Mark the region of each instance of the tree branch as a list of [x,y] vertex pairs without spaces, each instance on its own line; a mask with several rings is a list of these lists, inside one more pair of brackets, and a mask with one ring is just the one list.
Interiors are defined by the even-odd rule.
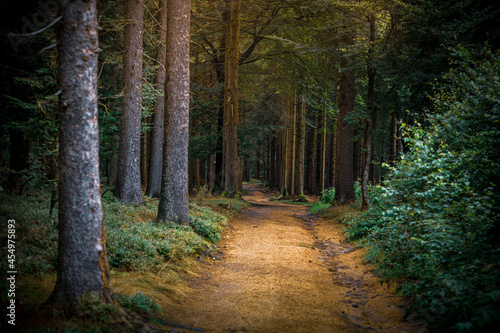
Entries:
[[9,33],[8,36],[17,37],[27,37],[35,35],[40,33],[50,28],[51,27],[63,18],[63,16],[59,16],[59,17],[55,19],[55,20],[45,27],[39,30],[29,33],[23,34],[19,34]]

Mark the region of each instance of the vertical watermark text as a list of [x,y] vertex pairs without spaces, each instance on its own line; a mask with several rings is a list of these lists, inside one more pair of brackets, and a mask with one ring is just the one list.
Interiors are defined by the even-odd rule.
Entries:
[[17,275],[16,256],[16,220],[8,220],[7,229],[7,272],[7,297],[8,301],[7,310],[8,323],[11,325],[16,325],[16,279]]

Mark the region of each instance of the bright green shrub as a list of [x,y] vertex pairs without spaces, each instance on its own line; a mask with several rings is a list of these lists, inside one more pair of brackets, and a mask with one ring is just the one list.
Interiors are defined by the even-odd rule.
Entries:
[[228,219],[224,216],[215,212],[210,209],[206,207],[201,207],[194,204],[190,204],[190,224],[194,231],[200,235],[204,237],[211,242],[215,242],[220,241],[221,234],[224,226],[228,225]]

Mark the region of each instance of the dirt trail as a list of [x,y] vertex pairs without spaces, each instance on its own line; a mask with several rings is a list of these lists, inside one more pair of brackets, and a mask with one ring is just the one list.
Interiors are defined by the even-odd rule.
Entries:
[[[220,245],[224,253],[223,258],[205,266],[197,277],[188,282],[192,290],[168,310],[169,316],[172,320],[190,327],[201,328],[208,332],[357,332],[371,330],[386,332],[416,332],[421,330],[405,321],[400,321],[405,312],[406,304],[402,299],[388,292],[361,262],[361,252],[344,243],[339,226],[310,214],[306,206],[270,202],[263,189],[253,184],[244,187],[247,194],[242,197],[253,205],[234,218]],[[189,330],[176,329],[177,332],[193,332]]]

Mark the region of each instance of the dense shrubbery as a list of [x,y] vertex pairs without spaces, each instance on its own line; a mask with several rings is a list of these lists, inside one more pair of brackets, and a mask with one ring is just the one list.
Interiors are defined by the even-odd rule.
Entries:
[[444,77],[447,84],[437,89],[434,98],[436,113],[430,117],[431,126],[427,128],[405,126],[407,151],[391,172],[379,194],[372,198],[372,206],[369,211],[346,223],[348,236],[365,244],[369,249],[369,259],[378,265],[380,273],[386,278],[403,279],[402,291],[415,297],[414,308],[433,325],[443,330],[474,331],[492,329],[500,323],[500,281],[499,210],[498,176],[500,172],[500,77],[500,53],[493,54],[486,49],[474,55],[459,46],[456,51],[455,69]]

